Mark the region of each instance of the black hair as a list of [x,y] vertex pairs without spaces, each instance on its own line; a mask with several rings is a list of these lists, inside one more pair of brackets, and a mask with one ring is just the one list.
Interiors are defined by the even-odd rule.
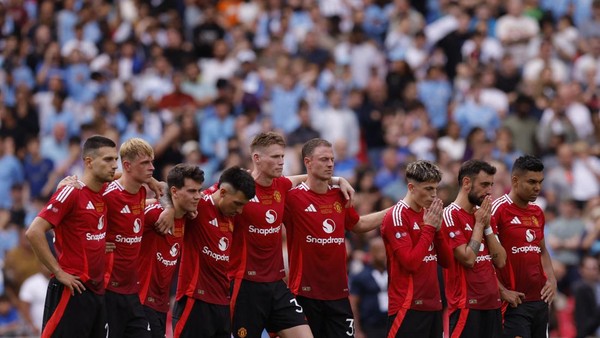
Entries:
[[469,160],[463,163],[460,168],[458,176],[458,181],[459,187],[462,183],[463,178],[468,177],[472,178],[477,175],[482,171],[489,175],[495,175],[497,170],[494,166],[484,161],[473,159],[474,160]]
[[225,170],[221,175],[218,184],[219,188],[224,183],[230,184],[234,190],[238,191],[242,191],[242,192],[248,200],[255,196],[255,183],[253,178],[247,170],[243,169],[238,166],[234,166]]
[[540,159],[532,155],[523,155],[516,159],[513,166],[512,173],[519,175],[529,171],[536,172],[542,172],[544,169],[544,165]]
[[167,183],[168,187],[175,187],[179,189],[183,187],[185,183],[185,178],[191,179],[196,182],[202,184],[204,181],[204,172],[198,166],[189,164],[177,164],[168,172],[167,177]]
[[116,148],[116,143],[110,139],[99,135],[95,135],[90,137],[84,142],[82,154],[84,158],[90,156],[94,157],[97,150],[104,147]]

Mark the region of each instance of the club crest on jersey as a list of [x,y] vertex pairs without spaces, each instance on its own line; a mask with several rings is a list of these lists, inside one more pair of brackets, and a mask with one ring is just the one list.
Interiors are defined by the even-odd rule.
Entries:
[[247,336],[247,330],[243,327],[241,327],[237,332],[238,336],[241,338],[246,338]]
[[536,236],[535,231],[531,230],[532,229],[527,229],[525,232],[525,237],[527,242],[531,243],[532,242],[536,239]]
[[532,222],[535,227],[539,227],[539,223],[536,217],[534,216],[532,216]]
[[178,255],[179,251],[180,245],[179,243],[175,243],[170,249],[170,251],[169,251],[172,257],[176,257]]
[[328,234],[330,234],[334,232],[336,227],[335,223],[333,220],[329,219],[325,219],[322,224],[323,224],[323,231]]
[[342,211],[342,206],[340,202],[335,202],[333,205],[334,210],[338,213],[341,213]]
[[98,224],[97,226],[98,230],[102,230],[104,226],[104,215],[102,215],[99,219]]
[[281,202],[281,195],[279,191],[275,191],[273,195],[273,197],[277,203]]
[[141,220],[138,218],[136,218],[134,222],[133,229],[134,233],[138,234],[141,230]]
[[221,251],[226,251],[229,246],[229,241],[226,237],[222,237],[219,241],[218,246]]
[[277,214],[274,210],[270,209],[265,213],[265,219],[268,224],[274,224],[277,219]]

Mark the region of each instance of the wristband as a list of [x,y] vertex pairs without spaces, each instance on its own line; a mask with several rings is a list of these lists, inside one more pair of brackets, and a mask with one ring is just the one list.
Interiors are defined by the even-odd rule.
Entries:
[[491,227],[489,226],[485,228],[484,231],[484,235],[487,236],[493,234],[493,231]]

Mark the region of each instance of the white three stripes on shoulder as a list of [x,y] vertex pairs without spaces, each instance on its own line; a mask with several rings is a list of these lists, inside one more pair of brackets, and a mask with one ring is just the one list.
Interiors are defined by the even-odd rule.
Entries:
[[402,226],[402,210],[408,207],[403,201],[399,201],[394,207],[392,211],[393,223],[394,226]]
[[492,203],[492,207],[491,214],[494,215],[499,207],[503,204],[507,203],[511,203],[511,201],[509,197],[505,194],[497,199]]
[[60,192],[56,198],[57,201],[63,203],[66,199],[71,193],[74,189],[75,188],[71,186],[67,186]]
[[458,205],[454,204],[456,203],[451,203],[450,205],[443,210],[443,218],[444,222],[446,225],[446,227],[452,227],[454,226],[454,222],[452,216],[452,212],[459,209]]

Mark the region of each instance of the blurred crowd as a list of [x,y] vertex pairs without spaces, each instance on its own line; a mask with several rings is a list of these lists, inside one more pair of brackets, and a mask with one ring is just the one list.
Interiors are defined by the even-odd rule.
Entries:
[[[155,148],[156,177],[160,179],[175,164],[183,162],[201,165],[210,185],[224,168],[234,165],[249,166],[248,144],[259,131],[276,130],[287,136],[286,175],[297,174],[303,170],[299,149],[306,140],[320,136],[335,144],[335,175],[347,178],[357,189],[356,205],[361,215],[393,204],[406,193],[402,169],[415,158],[435,161],[444,173],[439,194],[447,205],[457,195],[457,169],[465,159],[486,159],[497,168],[493,198],[510,190],[510,170],[514,159],[524,153],[540,156],[546,165],[543,195],[538,201],[547,213],[547,242],[552,252],[561,292],[568,295],[579,280],[582,253],[600,254],[600,0],[87,0],[1,0],[0,7],[0,257],[3,267],[0,295],[0,336],[8,332],[39,332],[31,313],[44,302],[34,292],[47,275],[39,266],[22,233],[64,176],[81,174],[81,142],[96,133],[118,141],[141,136]],[[349,238],[351,272],[357,273],[369,259],[368,242],[378,234]]]

